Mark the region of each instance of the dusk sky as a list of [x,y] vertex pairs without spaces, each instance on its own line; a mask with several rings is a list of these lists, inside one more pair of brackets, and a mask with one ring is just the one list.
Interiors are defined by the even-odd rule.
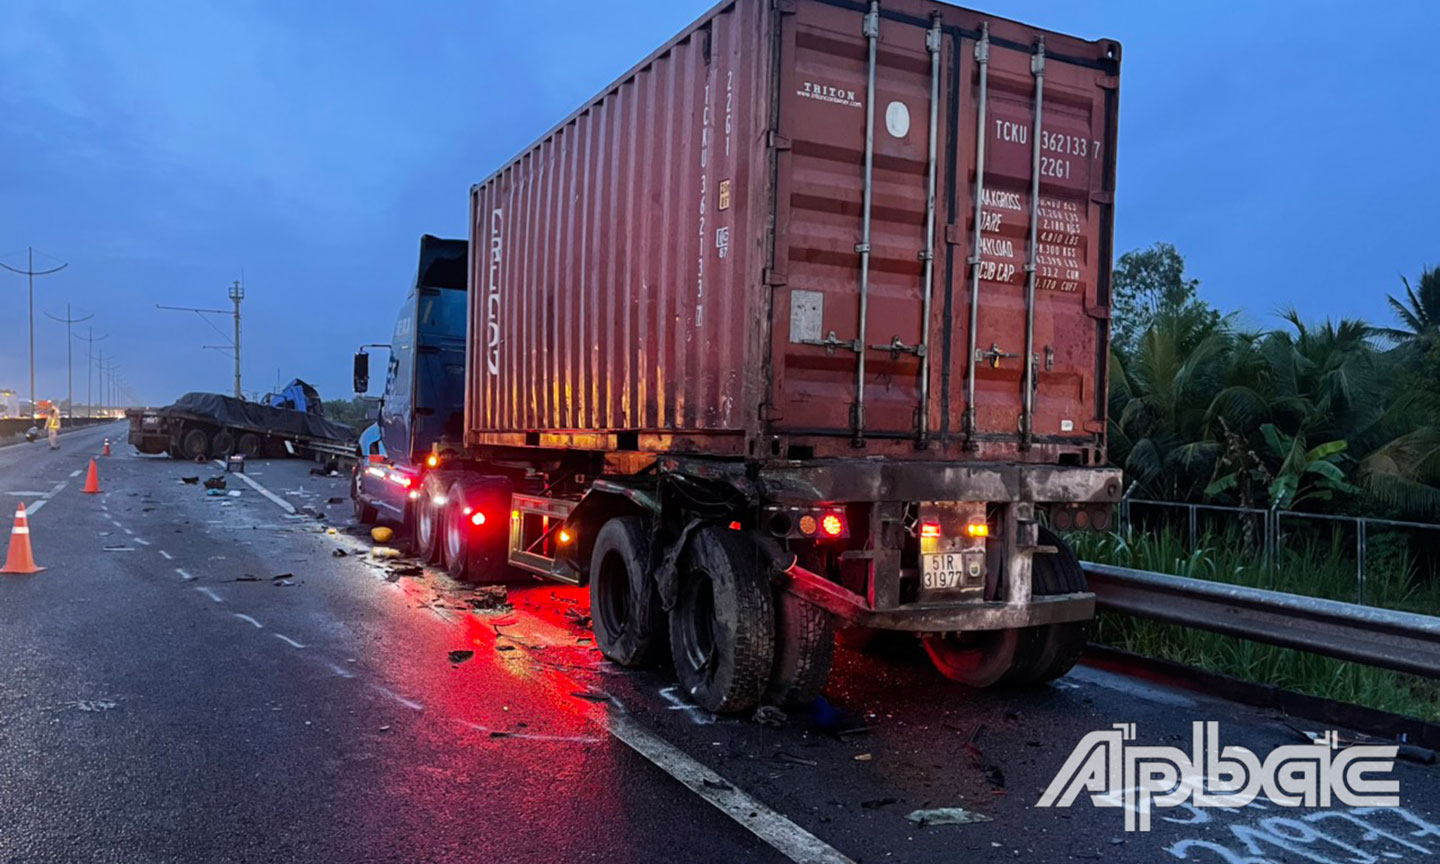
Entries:
[[[203,346],[219,338],[193,315],[156,310],[155,303],[226,308],[226,286],[245,273],[245,390],[262,392],[298,374],[330,397],[349,397],[350,354],[362,342],[386,341],[413,268],[420,233],[465,236],[467,189],[704,11],[710,0],[508,3],[85,2],[5,0],[0,18],[0,262],[24,268],[26,245],[35,245],[37,269],[68,261],[68,269],[36,281],[37,391],[41,399],[65,397],[65,329],[40,313],[88,315],[129,386],[127,401],[165,404],[186,390],[228,391],[233,361]],[[989,0],[984,11],[1088,38],[1111,37],[1123,42],[1116,252],[1167,240],[1181,249],[1207,300],[1256,324],[1275,324],[1274,311],[1294,304],[1307,317],[1351,316],[1388,324],[1384,295],[1440,260],[1435,208],[1440,196],[1440,68],[1427,46],[1440,27],[1440,5],[1432,3],[1096,2]],[[0,270],[0,387],[27,391],[25,279]],[[76,342],[76,400],[84,400],[83,343]]]

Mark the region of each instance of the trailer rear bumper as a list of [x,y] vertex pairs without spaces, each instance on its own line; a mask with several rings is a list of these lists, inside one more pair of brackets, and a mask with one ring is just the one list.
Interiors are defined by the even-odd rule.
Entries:
[[1095,612],[1095,596],[1089,592],[1033,597],[1023,604],[974,600],[914,603],[883,610],[871,608],[863,598],[797,564],[782,571],[787,580],[784,590],[825,610],[850,625],[876,629],[933,632],[1000,630],[1090,620]]

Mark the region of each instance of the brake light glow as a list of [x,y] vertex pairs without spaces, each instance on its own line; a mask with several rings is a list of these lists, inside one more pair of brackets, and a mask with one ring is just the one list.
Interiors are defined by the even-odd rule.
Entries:
[[563,545],[570,543],[573,539],[573,535],[568,530],[562,529],[558,533],[558,542]]
[[392,471],[387,476],[390,481],[395,483],[403,488],[409,488],[413,482],[412,478],[404,474]]
[[431,468],[437,467],[441,461],[438,455],[431,453],[426,459],[426,465]]
[[809,514],[803,514],[798,521],[798,526],[801,533],[806,536],[811,536],[815,534],[818,526],[815,518]]
[[470,516],[471,525],[478,526],[485,524],[486,518],[483,512],[477,510],[472,512]]
[[920,524],[919,536],[922,538],[941,538],[941,529],[938,522],[924,522]]
[[835,513],[828,513],[821,519],[821,528],[825,535],[831,537],[838,537],[844,532],[845,526],[843,518],[839,515]]
[[966,524],[966,532],[969,537],[974,538],[984,538],[989,536],[989,527],[987,523],[983,522],[971,522]]
[[730,530],[741,530],[742,526],[739,521],[731,521],[728,526]]

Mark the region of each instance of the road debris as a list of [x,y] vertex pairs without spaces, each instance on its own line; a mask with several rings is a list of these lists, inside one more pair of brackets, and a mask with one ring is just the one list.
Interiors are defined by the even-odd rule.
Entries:
[[222,475],[215,475],[205,480],[203,484],[206,489],[213,490],[222,490],[226,488],[227,484],[226,478]]
[[760,725],[774,728],[783,727],[788,721],[788,716],[780,708],[770,705],[760,705],[752,715],[752,721]]
[[879,809],[893,804],[898,803],[898,799],[893,797],[884,797],[881,798],[862,801],[860,805],[862,809]]
[[402,557],[400,551],[392,547],[382,547],[373,547],[371,551],[371,556],[378,559],[389,559]]
[[922,827],[934,825],[958,825],[992,821],[990,817],[958,807],[915,810],[908,814],[906,818],[917,825]]
[[474,650],[461,649],[459,650],[452,650],[448,652],[448,660],[453,664],[459,664],[471,660],[474,656]]
[[424,575],[424,569],[422,565],[410,563],[400,563],[389,566],[388,571],[393,576],[419,577]]
[[239,582],[257,582],[261,581],[259,577],[253,574],[247,573],[237,577],[232,581]]
[[199,475],[195,476],[185,476],[180,478],[181,483],[189,485],[195,485],[199,483]]
[[586,690],[582,691],[572,691],[570,695],[577,698],[592,702],[601,703],[610,703],[611,699],[607,694],[592,690]]
[[327,500],[327,504],[332,505],[342,505],[346,503],[346,499],[342,497],[329,497]]
[[370,535],[373,540],[378,543],[389,543],[394,537],[394,530],[386,526],[377,526],[369,530]]
[[856,754],[853,758],[854,761],[872,761],[872,754],[867,752],[867,753]]
[[509,603],[507,587],[503,586],[479,586],[467,599],[472,610],[481,612],[502,613],[508,613],[513,611],[513,606]]
[[592,619],[590,614],[583,612],[577,607],[572,606],[565,609],[565,618],[573,624],[579,627],[589,629],[592,624]]
[[343,549],[337,548],[332,551],[332,557],[340,558],[344,557],[348,557],[348,553]]
[[772,758],[776,761],[788,764],[799,765],[810,767],[818,767],[819,763],[816,761],[797,756],[784,751],[776,751]]

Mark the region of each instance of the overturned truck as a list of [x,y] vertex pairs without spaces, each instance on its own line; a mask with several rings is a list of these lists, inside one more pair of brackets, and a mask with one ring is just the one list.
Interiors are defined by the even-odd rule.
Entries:
[[320,412],[318,398],[309,401],[314,410],[297,410],[210,393],[193,392],[186,394],[171,405],[156,409],[131,409],[126,413],[130,424],[129,441],[139,452],[147,454],[168,454],[176,459],[223,458],[236,453],[249,458],[292,455],[317,444],[345,445],[355,440],[352,427],[326,420]]
[[[384,488],[426,557],[469,579],[497,580],[517,570],[589,587],[597,644],[612,661],[633,666],[669,656],[685,693],[708,710],[727,711],[814,698],[826,680],[836,626],[916,633],[943,674],[974,686],[1046,680],[1067,672],[1084,646],[1095,604],[1077,560],[1053,528],[1104,527],[1121,492],[1121,472],[1105,466],[1106,376],[1120,46],[1110,40],[1086,41],[928,0],[734,0],[717,6],[472,190],[462,404],[427,406],[432,415],[463,410],[463,429],[405,439],[406,453],[373,451],[357,476],[357,512],[372,519]],[[397,325],[386,395],[404,395],[423,350],[410,334],[436,327],[443,290],[422,284]]]

